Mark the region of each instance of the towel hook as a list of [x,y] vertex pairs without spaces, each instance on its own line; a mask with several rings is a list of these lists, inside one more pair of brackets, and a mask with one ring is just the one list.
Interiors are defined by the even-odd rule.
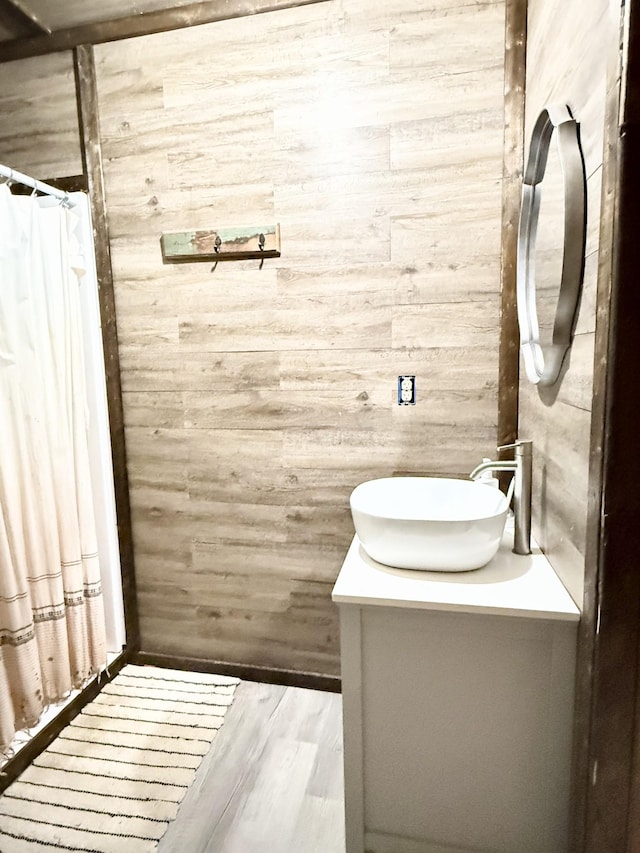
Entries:
[[[222,244],[221,236],[217,235],[214,242],[214,252],[218,255],[220,252],[220,247]],[[215,271],[218,264],[218,260],[216,260],[210,271],[212,273]]]

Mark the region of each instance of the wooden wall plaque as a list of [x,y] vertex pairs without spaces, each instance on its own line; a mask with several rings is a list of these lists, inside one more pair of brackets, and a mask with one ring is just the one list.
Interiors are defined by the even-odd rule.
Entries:
[[178,232],[163,234],[161,238],[162,255],[164,263],[176,263],[206,261],[223,261],[280,257],[280,227],[275,225]]

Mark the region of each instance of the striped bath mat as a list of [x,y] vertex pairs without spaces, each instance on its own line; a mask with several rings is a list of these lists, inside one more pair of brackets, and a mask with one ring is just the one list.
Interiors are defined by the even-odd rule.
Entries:
[[123,669],[0,798],[0,853],[55,853],[62,850],[77,853],[152,853],[170,822],[175,818],[180,803],[231,704],[238,681],[234,678],[129,665]]

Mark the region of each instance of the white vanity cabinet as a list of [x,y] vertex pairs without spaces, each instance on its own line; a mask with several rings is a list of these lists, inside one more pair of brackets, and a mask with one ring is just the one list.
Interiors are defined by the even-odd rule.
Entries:
[[564,853],[568,848],[567,836],[576,639],[579,612],[543,555],[514,556],[507,533],[498,553],[488,566],[474,572],[444,574],[391,569],[369,559],[355,537],[332,594],[340,609],[344,737],[347,853]]

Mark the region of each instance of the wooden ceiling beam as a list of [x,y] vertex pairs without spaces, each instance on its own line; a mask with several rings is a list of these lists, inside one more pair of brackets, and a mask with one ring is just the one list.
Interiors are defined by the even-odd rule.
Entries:
[[22,0],[0,0],[0,20],[3,20],[12,29],[16,28],[20,34],[25,33],[33,37],[49,37],[52,31],[46,25],[41,22]]
[[[325,0],[202,0],[181,7],[151,12],[55,31],[51,35],[22,38],[0,43],[0,63],[71,49],[86,44],[98,44],[203,24],[329,1]],[[0,0],[0,8],[6,4],[10,4],[10,0]]]

